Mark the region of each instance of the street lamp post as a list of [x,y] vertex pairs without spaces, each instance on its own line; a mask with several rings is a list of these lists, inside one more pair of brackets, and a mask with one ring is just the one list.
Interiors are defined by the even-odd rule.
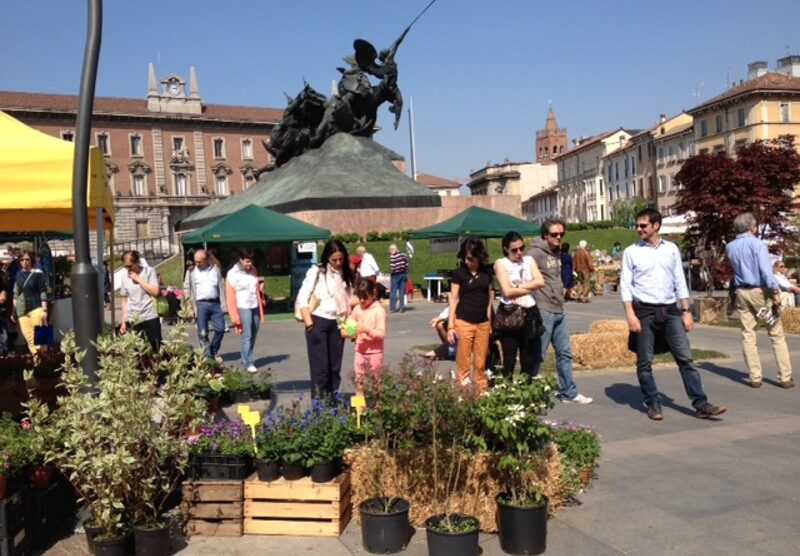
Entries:
[[[74,328],[79,349],[86,352],[81,364],[92,385],[96,383],[96,372],[98,364],[97,348],[94,344],[101,330],[101,323],[98,318],[100,304],[97,284],[98,273],[91,263],[90,255],[87,198],[89,153],[89,143],[98,63],[102,31],[102,0],[88,0],[88,23],[77,114],[72,189],[73,226],[76,260],[71,272]],[[102,223],[98,223],[98,234],[103,233]]]

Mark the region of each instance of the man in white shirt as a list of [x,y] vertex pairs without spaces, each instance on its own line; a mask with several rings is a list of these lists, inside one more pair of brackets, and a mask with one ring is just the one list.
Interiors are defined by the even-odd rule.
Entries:
[[658,421],[663,419],[660,397],[652,371],[652,365],[657,337],[665,342],[679,368],[686,392],[696,411],[696,417],[706,419],[726,412],[726,407],[711,404],[703,390],[700,374],[693,360],[687,333],[693,329],[693,320],[689,307],[689,293],[685,281],[679,249],[675,244],[661,239],[659,233],[662,217],[656,209],[648,208],[639,212],[636,217],[636,228],[641,240],[625,249],[623,255],[620,282],[620,289],[629,329],[632,334],[637,356],[637,375],[649,418]]
[[[222,360],[219,351],[225,331],[225,287],[219,267],[209,262],[206,251],[202,249],[197,249],[194,254],[194,268],[187,273],[184,285],[184,291],[190,307],[195,315],[199,340],[206,351],[206,356],[210,359],[214,359],[221,364]],[[214,334],[210,341],[208,328],[209,321],[213,324]]]
[[372,255],[368,253],[365,246],[361,245],[356,250],[357,255],[361,257],[361,263],[359,269],[360,276],[373,282],[376,283],[380,272],[378,264]]

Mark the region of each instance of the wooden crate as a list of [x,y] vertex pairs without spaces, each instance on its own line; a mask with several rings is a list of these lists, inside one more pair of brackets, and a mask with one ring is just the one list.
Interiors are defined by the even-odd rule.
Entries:
[[339,536],[348,524],[352,513],[351,507],[350,472],[345,472],[329,483],[313,483],[309,477],[295,481],[288,481],[281,479],[271,482],[260,482],[255,474],[244,482],[244,534],[273,535],[321,536]]
[[223,536],[228,537],[241,536],[243,528],[243,481],[205,481],[188,481],[184,483],[182,491],[183,496],[182,509],[185,525],[183,533],[187,536],[199,535],[204,536]]

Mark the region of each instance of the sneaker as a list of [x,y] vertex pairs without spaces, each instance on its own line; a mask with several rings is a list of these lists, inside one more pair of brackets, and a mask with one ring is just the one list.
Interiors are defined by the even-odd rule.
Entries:
[[221,365],[224,363],[222,356],[218,355],[216,355],[215,358],[214,358],[217,363]]
[[794,387],[795,386],[794,382],[792,378],[788,379],[790,380],[780,382],[783,389],[789,389]]
[[762,381],[760,380],[753,380],[751,379],[749,385],[750,383],[751,388],[752,388],[756,389],[761,387],[762,385]]
[[648,417],[652,420],[659,421],[663,420],[663,414],[660,406],[654,405],[648,407],[647,412]]
[[702,419],[707,419],[711,417],[723,414],[726,410],[726,407],[722,406],[716,406],[708,402],[707,402],[697,409],[696,413],[696,417]]
[[562,403],[574,403],[583,405],[592,403],[593,399],[589,397],[583,395],[579,393],[575,397],[571,398],[567,398],[563,397],[561,399]]
[[252,365],[249,365],[246,370],[251,373],[255,373],[259,371],[258,370],[256,366]]

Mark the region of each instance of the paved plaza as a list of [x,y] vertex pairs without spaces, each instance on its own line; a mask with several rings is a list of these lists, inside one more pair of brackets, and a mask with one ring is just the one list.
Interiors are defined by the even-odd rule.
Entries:
[[[597,478],[574,505],[562,508],[549,522],[548,551],[549,555],[784,555],[797,554],[800,538],[795,507],[800,497],[800,388],[781,390],[776,378],[777,372],[766,334],[758,334],[765,380],[761,390],[748,387],[738,329],[697,325],[690,336],[693,348],[714,349],[729,357],[701,363],[703,383],[712,403],[726,405],[729,411],[716,420],[696,420],[674,364],[663,365],[655,372],[660,391],[665,395],[664,420],[657,423],[646,418],[633,369],[575,372],[580,391],[596,400],[589,406],[557,404],[550,416],[594,425],[602,436],[603,450]],[[279,537],[193,538],[176,547],[179,554],[193,555],[308,554],[331,556],[363,554],[358,526],[352,522],[341,538]],[[272,320],[262,326],[256,346],[257,366],[269,370],[278,388],[278,403],[289,401],[299,391],[308,390],[309,380],[302,326],[292,320]],[[386,359],[389,364],[399,361],[410,347],[436,343],[436,336],[426,325],[444,306],[415,299],[407,313],[389,316]],[[586,331],[593,320],[624,317],[618,296],[606,294],[587,305],[567,304],[567,312],[573,332]],[[46,553],[53,555],[85,553],[84,536],[75,534]],[[238,338],[232,333],[225,337],[222,351],[227,363],[238,360]],[[417,530],[405,554],[427,555],[424,530]],[[496,535],[483,535],[481,545],[484,556],[502,555]],[[790,336],[788,342],[794,365],[800,369],[800,337]],[[352,346],[345,348],[345,364],[352,364]],[[439,362],[444,370],[453,363]]]

